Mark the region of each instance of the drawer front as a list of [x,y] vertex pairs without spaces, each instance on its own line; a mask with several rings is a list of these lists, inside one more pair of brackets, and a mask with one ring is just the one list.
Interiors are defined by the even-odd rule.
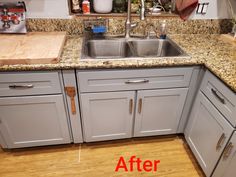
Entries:
[[106,91],[129,90],[151,89],[160,88],[167,88],[188,87],[191,77],[193,69],[192,66],[188,68],[175,68],[153,69],[145,69],[133,70],[99,71],[85,71],[77,72],[78,79],[80,92],[99,92]]
[[212,74],[208,71],[207,71],[205,75],[201,86],[201,90],[211,101],[226,118],[235,128],[236,126],[236,94],[232,91],[226,86],[217,78]]
[[14,96],[31,95],[50,94],[54,94],[61,93],[61,87],[60,83],[59,74],[58,72],[21,72],[17,73],[16,72],[12,73],[0,73],[0,96]]

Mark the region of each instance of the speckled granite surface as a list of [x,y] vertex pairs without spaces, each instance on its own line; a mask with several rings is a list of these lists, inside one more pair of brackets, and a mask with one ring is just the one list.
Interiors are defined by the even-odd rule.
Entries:
[[56,64],[27,65],[17,65],[1,66],[0,71],[11,71],[34,70],[44,70],[67,69],[93,69],[130,68],[150,68],[172,66],[204,65],[229,86],[232,90],[236,92],[236,47],[224,42],[219,39],[219,35],[214,35],[186,34],[184,35],[170,35],[171,39],[172,39],[184,50],[188,53],[191,57],[160,59],[136,59],[114,60],[80,60],[80,56],[82,43],[82,39],[78,36],[69,36],[66,43],[62,54],[60,63]]
[[[224,19],[220,20],[191,20],[183,21],[179,17],[159,18],[158,17],[152,18],[148,17],[145,21],[141,21],[136,17],[131,20],[139,22],[137,27],[133,31],[133,33],[138,34],[145,34],[145,26],[149,23],[153,24],[158,30],[161,22],[165,19],[168,26],[168,34],[214,34],[227,33],[231,31],[232,27],[231,20]],[[28,31],[43,31],[47,32],[56,31],[65,31],[71,35],[81,35],[84,29],[83,22],[84,19],[94,19],[94,17],[81,18],[77,18],[67,19],[27,19],[27,27]],[[125,29],[125,17],[116,17],[112,18],[109,18],[108,29],[108,34],[120,34],[124,33]]]

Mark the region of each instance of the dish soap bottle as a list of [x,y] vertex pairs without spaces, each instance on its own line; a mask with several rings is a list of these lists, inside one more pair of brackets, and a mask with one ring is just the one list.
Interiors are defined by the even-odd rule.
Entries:
[[82,4],[82,8],[83,14],[90,14],[90,2],[87,0],[83,0]]
[[167,33],[167,29],[166,20],[165,20],[161,23],[160,30],[160,39],[166,39]]

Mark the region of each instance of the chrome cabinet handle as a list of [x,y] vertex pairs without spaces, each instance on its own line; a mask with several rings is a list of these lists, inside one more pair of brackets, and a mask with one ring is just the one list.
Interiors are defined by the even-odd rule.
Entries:
[[229,157],[232,151],[232,150],[234,147],[232,142],[230,142],[227,147],[226,147],[224,152],[223,157],[225,160]]
[[147,83],[150,81],[146,79],[142,79],[144,80],[137,80],[129,81],[131,80],[125,81],[125,84],[136,84],[143,83]]
[[225,100],[218,95],[217,91],[212,88],[211,90],[212,92],[219,101],[223,104],[225,104]]
[[12,89],[27,89],[32,88],[35,86],[33,84],[30,84],[26,85],[9,85],[9,88]]
[[223,133],[219,139],[216,146],[216,150],[219,150],[222,146],[222,144],[226,138],[225,133]]
[[129,106],[129,113],[132,114],[133,106],[133,99],[130,99]]
[[139,115],[140,114],[142,110],[142,98],[139,99],[138,110]]

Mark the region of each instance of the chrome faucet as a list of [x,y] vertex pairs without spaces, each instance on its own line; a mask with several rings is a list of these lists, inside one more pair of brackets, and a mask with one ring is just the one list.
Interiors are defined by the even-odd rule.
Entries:
[[[130,33],[131,29],[132,29],[137,26],[137,23],[132,23],[131,20],[131,0],[128,0],[127,16],[126,22],[125,25],[125,38],[130,38]],[[145,20],[145,3],[144,1],[146,0],[141,0],[141,7],[140,16],[140,20]]]

